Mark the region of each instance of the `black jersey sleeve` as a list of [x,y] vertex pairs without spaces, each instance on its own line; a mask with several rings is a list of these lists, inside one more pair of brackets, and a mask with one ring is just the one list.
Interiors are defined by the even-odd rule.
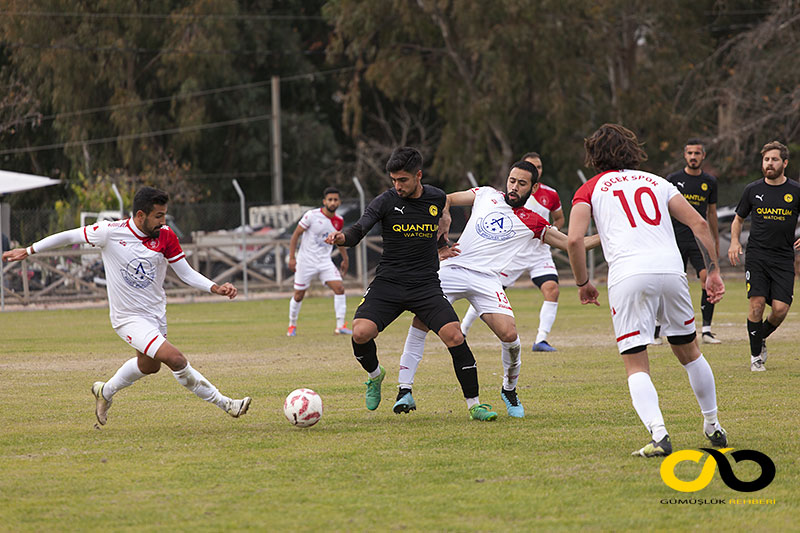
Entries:
[[710,204],[718,204],[718,180],[712,176],[709,177],[713,178],[710,181],[710,191],[707,203]]
[[735,211],[737,215],[744,219],[749,215],[752,208],[750,197],[751,187],[752,189],[752,184],[745,187],[744,191]]
[[345,238],[344,246],[350,247],[354,246],[360,242],[377,222],[383,218],[386,204],[386,194],[381,194],[370,202],[362,215],[356,223],[343,231]]

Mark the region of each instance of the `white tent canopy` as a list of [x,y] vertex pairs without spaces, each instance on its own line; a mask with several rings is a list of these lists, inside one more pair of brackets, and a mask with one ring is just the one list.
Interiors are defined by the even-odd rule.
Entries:
[[[59,183],[61,181],[45,177],[27,174],[0,170],[0,196],[11,193],[24,191],[49,186]],[[4,309],[4,290],[3,275],[4,265],[0,260],[0,310]],[[0,212],[0,235],[4,233],[2,215]]]

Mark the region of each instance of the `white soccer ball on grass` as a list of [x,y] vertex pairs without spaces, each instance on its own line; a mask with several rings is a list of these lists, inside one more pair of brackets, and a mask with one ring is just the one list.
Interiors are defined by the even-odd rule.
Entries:
[[284,405],[284,413],[288,421],[297,427],[310,427],[317,423],[320,419],[323,413],[323,405],[321,397],[311,389],[304,388],[300,388],[291,392],[286,398]]

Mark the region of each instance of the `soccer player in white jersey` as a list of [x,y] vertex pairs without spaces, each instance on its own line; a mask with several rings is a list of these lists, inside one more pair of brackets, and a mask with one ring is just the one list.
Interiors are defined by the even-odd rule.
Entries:
[[670,215],[690,228],[698,241],[708,272],[705,287],[710,302],[715,303],[723,296],[725,288],[719,273],[716,248],[707,223],[670,182],[656,175],[636,169],[647,157],[633,132],[617,124],[605,124],[585,141],[586,163],[601,172],[581,186],[574,195],[569,227],[569,256],[582,304],[593,303],[598,306],[598,292],[588,277],[583,237],[593,216],[609,267],[608,280],[608,297],[617,344],[626,368],[633,407],[651,435],[651,441],[632,455],[649,457],[670,455],[672,446],[659,405],[657,392],[650,378],[647,345],[652,344],[655,320],[659,320],[675,355],[686,371],[704,419],[703,431],[713,446],[726,446],[728,437],[718,421],[714,376],[696,341],[695,318],[683,263],[675,239]]
[[[524,418],[524,410],[516,391],[521,366],[520,343],[511,306],[503,289],[500,274],[508,266],[515,255],[534,238],[566,250],[566,237],[540,216],[525,207],[525,202],[538,185],[538,169],[528,161],[519,161],[512,166],[507,181],[505,193],[488,186],[449,194],[443,212],[442,231],[446,233],[449,226],[449,205],[472,206],[471,216],[457,244],[460,253],[443,261],[439,271],[439,277],[444,295],[450,302],[463,298],[467,298],[501,342],[501,356],[504,372],[501,396],[511,417]],[[406,413],[417,408],[411,392],[416,370],[423,356],[425,337],[428,330],[419,318],[415,317],[409,331],[400,363],[398,398],[392,410],[396,413]],[[599,237],[587,237],[587,246],[592,247],[599,245]]]
[[251,402],[251,397],[235,400],[225,396],[189,363],[183,354],[167,340],[166,295],[163,286],[168,263],[183,281],[193,287],[233,299],[238,291],[230,282],[220,286],[195,271],[187,262],[176,235],[165,225],[168,197],[166,193],[150,187],[142,187],[134,196],[132,218],[114,222],[107,221],[51,235],[25,248],[14,249],[3,254],[3,260],[20,261],[34,253],[69,245],[84,243],[100,248],[106,275],[111,324],[117,334],[136,350],[136,356],[124,363],[107,382],[98,381],[93,384],[92,392],[96,400],[96,416],[99,424],[105,425],[114,394],[145,376],[158,372],[162,363],[169,367],[178,382],[204,400],[214,404],[236,419],[246,413]]
[[[550,250],[550,246],[538,239],[532,239],[514,258],[511,264],[500,274],[504,289],[511,287],[523,273],[527,272],[536,286],[541,290],[544,299],[540,310],[538,332],[531,351],[551,352],[557,350],[546,340],[551,330],[557,314],[559,292],[558,275]],[[540,182],[524,206],[549,221],[552,214],[552,225],[559,230],[565,225],[565,219],[558,194],[556,190]],[[462,333],[466,336],[471,326],[479,316],[474,307],[470,306],[461,322]],[[541,157],[537,152],[529,152],[521,159],[535,165],[541,177],[543,169]]]
[[[289,269],[295,272],[294,279],[294,294],[290,301],[288,336],[296,336],[296,326],[303,299],[312,279],[316,276],[333,291],[336,326],[334,333],[351,335],[352,331],[346,327],[346,297],[342,279],[350,265],[346,247],[339,246],[339,250],[342,258],[341,268],[337,269],[330,256],[334,246],[324,243],[329,234],[342,230],[344,221],[335,213],[341,203],[339,191],[333,187],[327,187],[323,193],[323,204],[321,208],[307,211],[300,220],[291,238],[289,249]],[[302,234],[300,249],[295,258],[297,242]]]

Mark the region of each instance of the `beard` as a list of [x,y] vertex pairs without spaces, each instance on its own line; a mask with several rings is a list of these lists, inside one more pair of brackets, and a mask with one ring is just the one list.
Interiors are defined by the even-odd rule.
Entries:
[[505,200],[508,205],[513,208],[516,208],[524,206],[531,194],[530,190],[525,196],[518,196],[515,194],[514,198],[510,194],[506,189],[505,196]]
[[692,162],[690,161],[687,165],[689,168],[695,170],[700,168],[701,167],[701,163],[696,161]]
[[763,174],[766,179],[775,179],[780,176],[783,172],[786,166],[782,165],[780,167],[776,167],[765,169],[763,169]]

